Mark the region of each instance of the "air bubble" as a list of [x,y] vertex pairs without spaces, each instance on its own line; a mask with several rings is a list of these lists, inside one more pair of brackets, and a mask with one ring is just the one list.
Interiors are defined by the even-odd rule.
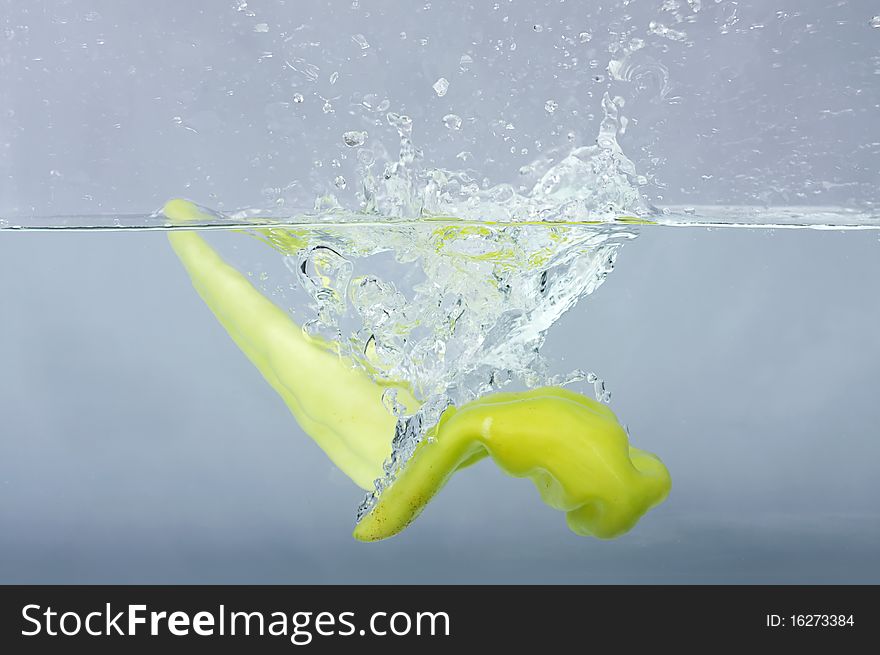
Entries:
[[398,389],[391,387],[384,391],[381,397],[381,401],[390,414],[396,417],[400,417],[404,413],[405,409],[400,403],[397,398],[398,394]]

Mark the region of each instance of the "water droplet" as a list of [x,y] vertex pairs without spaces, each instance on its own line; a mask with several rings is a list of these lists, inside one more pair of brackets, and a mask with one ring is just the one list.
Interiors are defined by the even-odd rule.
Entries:
[[578,38],[581,43],[586,43],[592,40],[592,35],[589,31],[586,31],[579,33]]
[[329,100],[325,100],[323,105],[322,108],[323,113],[327,114],[329,113],[333,113],[334,111],[332,105]]
[[880,28],[880,15],[875,15],[877,16],[872,17],[870,21],[869,22],[870,26],[874,28]]
[[269,27],[267,23],[259,23],[253,26],[253,31],[259,33],[266,33],[269,31]]
[[363,131],[348,131],[343,134],[343,141],[347,147],[355,147],[362,146],[365,142],[367,138],[367,132]]
[[333,72],[330,76],[329,81],[331,85],[335,84],[338,79],[339,75],[339,73],[337,72]]
[[304,102],[304,96],[300,93],[295,93],[293,96],[293,102],[297,104],[300,104]]
[[467,54],[463,54],[460,59],[459,65],[460,71],[464,72],[468,71],[470,67],[473,63],[473,58]]
[[648,28],[649,32],[673,41],[684,41],[687,37],[686,33],[683,31],[676,30],[656,21],[650,21]]
[[460,130],[462,125],[462,118],[455,114],[448,114],[443,117],[442,121],[447,129],[454,130]]
[[552,115],[556,111],[558,107],[558,103],[552,99],[545,102],[544,107],[545,111]]
[[366,39],[363,34],[356,34],[351,37],[351,40],[363,50],[369,49],[370,45]]
[[334,184],[338,189],[343,190],[346,188],[347,183],[344,177],[340,175],[334,178]]
[[[284,64],[291,69],[303,75],[308,81],[312,82],[317,80],[319,75],[320,69],[315,65],[308,62],[301,58],[294,58],[291,60],[286,60]],[[270,52],[268,56],[272,56]]]
[[543,26],[538,24],[533,25],[533,31],[540,33],[543,32]]
[[438,97],[442,97],[446,95],[449,85],[448,79],[441,77],[434,83],[433,88]]

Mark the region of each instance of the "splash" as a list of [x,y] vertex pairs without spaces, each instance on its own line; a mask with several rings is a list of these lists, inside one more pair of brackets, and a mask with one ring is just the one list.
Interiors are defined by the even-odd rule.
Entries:
[[[308,299],[308,312],[301,325],[302,334],[377,386],[383,412],[395,425],[382,437],[380,427],[363,437],[389,449],[370,491],[358,509],[358,519],[371,527],[361,529],[365,539],[383,538],[406,526],[454,471],[487,454],[512,475],[533,475],[509,458],[516,452],[545,472],[534,481],[549,504],[559,509],[583,507],[581,520],[569,517],[580,533],[611,537],[629,528],[642,513],[665,496],[669,477],[648,484],[651,491],[605,527],[595,522],[598,487],[583,488],[577,476],[592,468],[585,453],[605,451],[606,459],[590,476],[615,461],[613,480],[636,465],[625,435],[613,415],[588,405],[611,400],[598,375],[579,369],[555,374],[541,352],[549,329],[582,298],[597,290],[612,270],[621,244],[637,236],[636,224],[655,212],[639,192],[640,177],[617,141],[627,122],[621,115],[624,100],[606,93],[602,99],[603,118],[594,144],[575,148],[563,155],[549,151],[521,172],[536,179],[531,188],[478,181],[471,172],[425,167],[413,139],[413,121],[406,115],[388,111],[386,121],[399,135],[398,158],[378,164],[365,148],[367,132],[347,131],[342,138],[348,148],[359,148],[359,208],[356,221],[331,193],[316,198],[312,227],[255,227],[249,232],[281,253],[286,267]],[[513,414],[532,417],[537,422],[518,437],[505,428],[490,439],[473,428],[444,433],[441,427],[457,409],[461,416],[481,416],[487,425]],[[578,474],[561,465],[559,479],[553,474],[551,439],[539,437],[541,431],[574,409],[582,413],[565,427],[560,451],[575,447],[585,468]],[[304,428],[320,443],[329,434],[350,445],[341,452],[324,448],[340,468],[356,470],[362,487],[365,471],[350,461],[346,452],[358,452],[357,438],[328,418],[317,431]],[[303,425],[324,414],[322,401],[304,402],[293,381],[276,387]],[[458,442],[470,455],[448,461],[440,478],[409,473],[413,467],[431,471],[438,452],[458,453]],[[597,401],[565,397],[562,387],[577,382],[593,383]],[[270,359],[250,356],[270,382],[282,375]],[[511,389],[548,390],[535,397],[515,394],[499,404],[492,399]],[[381,257],[393,259],[392,275],[382,275],[374,263]],[[228,308],[218,312],[231,334],[236,333]],[[596,411],[611,421],[590,428]],[[405,513],[392,498],[411,496]],[[208,305],[225,303],[202,293]],[[366,403],[376,424],[374,399]],[[366,216],[375,218],[372,225],[359,224]],[[390,507],[396,521],[384,522]],[[437,94],[448,87],[438,81]],[[618,489],[609,498],[624,498]],[[192,276],[200,265],[188,265]]]
[[[398,160],[378,165],[369,157],[361,167],[360,211],[370,215],[400,218],[449,217],[463,220],[509,222],[553,221],[557,222],[592,221],[611,222],[623,216],[645,217],[656,213],[637,189],[641,181],[632,162],[623,152],[616,138],[626,123],[621,114],[624,98],[605,93],[602,99],[603,115],[595,145],[576,147],[560,158],[558,151],[548,151],[519,172],[538,179],[529,191],[521,192],[510,184],[482,185],[473,171],[420,167],[421,151],[414,146],[412,137],[413,121],[407,116],[390,111],[386,116],[387,123],[396,129],[400,140]],[[325,195],[316,200],[315,211],[342,210],[335,196]],[[447,123],[460,127],[461,118],[450,115]]]
[[[331,344],[336,353],[378,381],[402,381],[422,403],[417,413],[407,413],[390,388],[383,401],[397,420],[390,457],[357,514],[362,518],[396,478],[424,437],[450,406],[460,407],[483,396],[511,387],[530,389],[580,382],[594,383],[597,399],[607,402],[610,397],[598,375],[578,369],[554,374],[541,352],[549,328],[581,299],[595,291],[612,271],[621,245],[637,235],[635,223],[651,210],[638,191],[636,168],[619,147],[622,99],[604,95],[602,103],[604,114],[595,145],[576,148],[554,163],[551,154],[531,166],[538,179],[529,192],[520,193],[507,183],[481,189],[468,173],[420,167],[420,150],[413,144],[411,119],[393,112],[386,117],[400,137],[398,160],[381,165],[362,167],[362,214],[390,220],[382,226],[334,225],[318,229],[256,229],[252,233],[283,254],[285,266],[309,299],[309,314],[302,323],[305,334]],[[346,214],[333,196],[321,196],[315,203],[321,219],[345,224]],[[378,274],[373,261],[384,254],[395,261],[391,277]]]

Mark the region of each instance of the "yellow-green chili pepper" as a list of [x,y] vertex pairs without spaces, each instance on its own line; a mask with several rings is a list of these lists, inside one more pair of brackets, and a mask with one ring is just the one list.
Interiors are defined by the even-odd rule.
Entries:
[[[317,340],[310,337],[283,311],[252,286],[245,276],[224,261],[195,231],[171,231],[168,235],[172,246],[188,272],[196,290],[239,347],[281,397],[305,432],[320,446],[337,467],[364,489],[372,489],[374,480],[383,475],[382,464],[390,454],[396,419],[383,404],[382,395],[389,386],[397,387],[397,401],[413,413],[420,405],[404,385],[377,384],[364,372]],[[198,207],[186,201],[176,200],[166,204],[163,211],[167,218],[178,224],[203,218]]]
[[491,394],[458,408],[449,408],[417,447],[412,457],[394,481],[379,497],[377,503],[355,528],[354,536],[361,541],[372,541],[392,536],[407,527],[461,465],[487,453],[508,475],[531,478],[545,503],[567,513],[567,523],[574,533],[605,538],[616,537],[632,528],[642,515],[665,498],[672,484],[667,470],[658,457],[629,446],[626,434],[609,408],[580,394],[556,386],[523,392]]
[[[642,515],[666,497],[671,485],[669,473],[658,457],[629,446],[626,433],[609,407],[566,389],[551,387],[516,393],[491,394],[458,408],[448,408],[368,514],[355,526],[354,537],[369,542],[395,535],[410,524],[456,471],[489,455],[508,475],[531,478],[547,505],[566,512],[568,525],[575,533],[609,539],[630,530]],[[173,248],[186,268],[197,291],[235,341],[286,403],[302,428],[354,482],[370,490],[391,450],[396,420],[381,400],[388,387],[397,389],[397,400],[411,414],[421,405],[403,382],[377,381],[322,342],[309,336],[193,231],[173,231],[168,234]],[[163,213],[176,225],[208,218],[196,205],[180,199],[167,202]]]

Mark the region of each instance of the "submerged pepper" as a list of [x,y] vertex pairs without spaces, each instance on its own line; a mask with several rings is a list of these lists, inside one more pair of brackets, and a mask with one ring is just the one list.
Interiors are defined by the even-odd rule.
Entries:
[[[377,384],[365,372],[332,351],[327,344],[307,335],[289,316],[261,293],[238,270],[226,263],[195,231],[171,231],[168,235],[172,246],[188,273],[196,290],[239,347],[281,397],[305,432],[317,443],[339,469],[364,489],[372,489],[374,480],[383,474],[382,464],[390,454],[396,420],[381,401],[388,386],[397,388],[397,400],[409,411],[415,412],[419,405],[405,385]],[[173,223],[182,224],[206,218],[197,206],[187,201],[173,200],[165,205],[163,212]]]
[[363,541],[381,540],[399,532],[409,525],[458,468],[488,454],[505,473],[517,477],[530,477],[545,503],[558,510],[566,511],[568,527],[577,534],[608,538],[617,537],[632,528],[642,515],[665,498],[672,484],[667,469],[656,456],[630,446],[624,430],[608,407],[580,394],[555,386],[523,392],[491,394],[456,409],[450,407],[417,447],[410,460],[353,531],[356,538]]
[[[531,478],[546,504],[566,512],[568,525],[576,533],[610,539],[631,529],[643,514],[666,498],[671,484],[667,469],[657,457],[629,446],[626,433],[609,407],[569,390],[550,386],[525,392],[491,394],[460,407],[447,409],[388,488],[354,530],[354,537],[365,542],[387,538],[405,529],[456,471],[489,455],[506,474]],[[374,480],[383,475],[383,464],[390,453],[396,420],[381,400],[388,387],[397,390],[397,401],[411,414],[421,405],[404,382],[376,381],[325,343],[308,335],[222,258],[194,231],[170,231],[169,240],[189,274],[195,288],[236,343],[286,403],[299,424],[341,470],[364,489],[372,489]],[[175,199],[164,206],[164,215],[178,225],[209,218],[194,203]]]

